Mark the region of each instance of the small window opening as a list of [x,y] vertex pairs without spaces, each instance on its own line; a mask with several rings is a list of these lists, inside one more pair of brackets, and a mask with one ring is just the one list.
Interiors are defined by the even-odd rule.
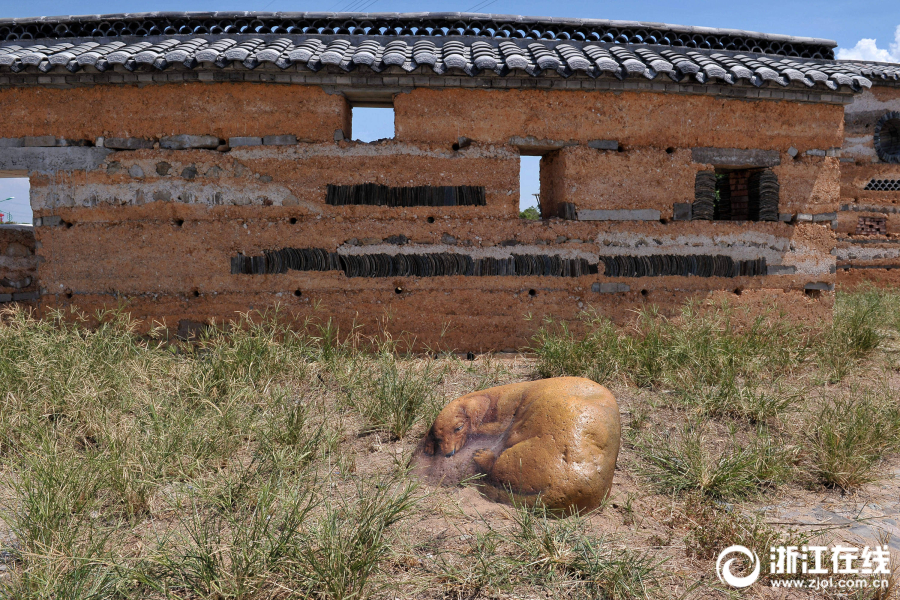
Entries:
[[779,217],[779,192],[780,188],[776,174],[771,169],[753,168],[751,169],[720,169],[698,173],[695,183],[695,200],[692,211],[692,219],[699,220],[764,221],[777,221]]
[[33,214],[30,203],[30,183],[28,177],[14,177],[12,178],[0,178],[0,224],[10,224],[14,223],[31,225],[33,220]]
[[373,107],[355,106],[351,108],[352,116],[351,131],[354,140],[368,143],[386,139],[393,139],[395,134],[395,116],[393,107]]
[[520,192],[519,201],[520,217],[529,220],[537,220],[541,219],[540,184],[540,166],[541,156],[520,156]]

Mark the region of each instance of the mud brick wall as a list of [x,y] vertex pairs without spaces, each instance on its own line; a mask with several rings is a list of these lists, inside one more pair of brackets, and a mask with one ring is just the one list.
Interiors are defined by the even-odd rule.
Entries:
[[[476,350],[522,348],[546,315],[571,320],[590,307],[620,322],[631,317],[635,308],[652,302],[671,312],[690,297],[724,297],[760,310],[777,301],[804,319],[828,309],[829,297],[814,301],[803,292],[832,288],[835,274],[833,214],[839,202],[840,166],[837,157],[807,152],[841,145],[843,109],[838,105],[648,93],[412,88],[394,96],[396,138],[371,144],[349,141],[351,106],[341,93],[314,86],[218,83],[0,91],[4,140],[0,144],[0,162],[31,177],[41,310],[76,305],[88,311],[126,301],[135,317],[163,321],[170,326],[232,319],[239,313],[281,305],[297,318],[333,317],[345,332],[355,323],[370,333],[385,324],[392,333],[414,332],[418,347]],[[765,222],[683,220],[675,207],[693,202],[695,173],[734,164],[771,169],[779,176],[782,220]],[[479,201],[464,205],[372,206],[327,202],[329,186],[382,185],[385,194],[419,186],[422,198],[456,198],[457,190],[477,190]],[[521,154],[541,154],[542,205],[548,218],[537,222],[518,218],[519,164]],[[550,209],[570,203],[589,218],[558,218]],[[131,119],[142,107],[162,116],[153,120]],[[321,265],[304,262],[314,251],[328,258]]]
[[28,226],[12,225],[0,225],[0,307],[14,302],[26,305],[34,305],[39,298],[39,290],[37,274],[38,258],[36,254],[36,242],[33,228]]
[[256,86],[223,82],[215,85],[192,83],[151,86],[102,86],[65,89],[39,88],[9,88],[0,90],[0,112],[3,116],[2,138],[18,138],[24,136],[54,136],[62,138],[94,140],[99,137],[133,138],[150,138],[183,134],[213,135],[222,138],[291,134],[304,141],[332,141],[336,130],[350,132],[350,111],[343,96],[329,94],[316,86]]
[[840,208],[837,231],[837,251],[838,279],[841,285],[849,287],[868,281],[881,285],[900,286],[900,176],[900,164],[886,162],[880,158],[876,150],[874,134],[878,121],[887,113],[900,111],[900,85],[878,85],[859,95],[845,109],[844,141],[840,161],[841,175]]

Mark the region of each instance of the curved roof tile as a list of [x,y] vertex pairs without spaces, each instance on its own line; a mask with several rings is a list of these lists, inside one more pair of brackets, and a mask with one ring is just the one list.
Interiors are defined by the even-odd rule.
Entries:
[[29,69],[52,73],[56,69],[73,71],[88,67],[103,71],[112,68],[138,70],[246,68],[297,68],[315,71],[327,68],[349,71],[366,68],[379,73],[395,67],[404,72],[415,71],[450,75],[461,72],[471,77],[485,72],[503,76],[523,71],[531,76],[646,78],[653,81],[664,75],[673,81],[761,86],[770,83],[837,90],[843,87],[855,92],[877,83],[900,82],[900,64],[816,60],[697,49],[571,41],[494,39],[487,37],[439,37],[408,39],[377,37],[302,35],[261,36],[223,35],[202,37],[164,36],[154,39],[102,42],[91,40],[73,40],[52,45],[0,42],[0,72],[28,74]]
[[498,39],[522,39],[614,43],[622,45],[655,45],[759,53],[807,58],[832,58],[835,41],[738,30],[639,22],[450,12],[390,13],[218,12],[152,12],[144,13],[0,19],[0,41],[52,39],[220,35],[326,35],[434,37],[439,36],[467,36]]

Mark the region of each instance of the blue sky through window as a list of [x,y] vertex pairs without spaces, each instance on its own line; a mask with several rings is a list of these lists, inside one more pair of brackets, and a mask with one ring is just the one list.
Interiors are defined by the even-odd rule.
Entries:
[[366,142],[371,142],[381,139],[394,137],[394,110],[390,108],[376,108],[354,107],[352,111],[352,139]]
[[[27,223],[32,223],[32,212],[29,199],[29,191],[30,187],[28,178],[0,178],[0,211],[10,215],[12,222]],[[6,223],[9,219],[4,217],[3,222]],[[10,197],[14,198],[11,200],[5,200]]]

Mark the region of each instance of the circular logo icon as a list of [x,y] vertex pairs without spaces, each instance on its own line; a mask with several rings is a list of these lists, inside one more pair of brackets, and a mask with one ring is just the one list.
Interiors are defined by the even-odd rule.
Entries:
[[[740,545],[732,545],[721,552],[718,557],[716,565],[717,576],[722,583],[734,588],[744,588],[749,586],[756,582],[760,573],[760,562],[756,553]],[[736,557],[726,559],[730,554],[739,554],[748,558],[753,569],[749,575],[742,577],[735,575],[731,572],[732,563],[738,558]]]

